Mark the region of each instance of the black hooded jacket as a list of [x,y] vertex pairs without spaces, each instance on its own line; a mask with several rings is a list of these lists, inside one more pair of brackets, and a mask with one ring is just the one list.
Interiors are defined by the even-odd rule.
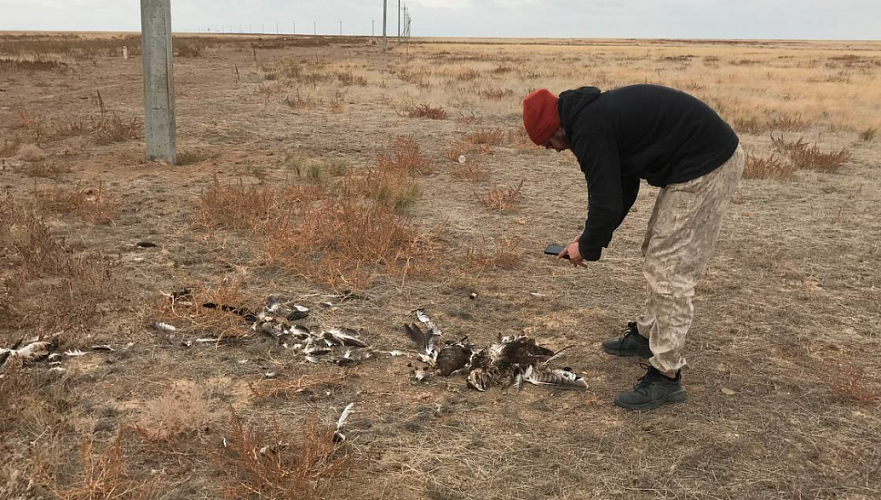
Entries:
[[627,215],[637,196],[641,179],[646,179],[649,184],[660,187],[691,180],[713,171],[731,157],[738,145],[739,139],[728,124],[703,102],[681,91],[654,85],[633,85],[601,93],[597,87],[584,87],[563,92],[559,97],[558,108],[563,128],[587,181],[588,191],[588,215],[579,244],[579,251],[585,260],[599,260],[603,246],[607,247],[614,231]]

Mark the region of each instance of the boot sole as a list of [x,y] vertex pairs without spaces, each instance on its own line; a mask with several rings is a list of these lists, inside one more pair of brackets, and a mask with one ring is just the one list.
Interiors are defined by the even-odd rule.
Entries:
[[680,389],[668,395],[661,399],[655,400],[640,404],[630,404],[620,401],[618,397],[614,401],[616,405],[622,408],[630,410],[651,410],[659,407],[667,403],[676,403],[685,401],[687,398],[687,394],[685,388],[680,388]]
[[608,354],[615,356],[622,357],[642,357],[640,358],[648,359],[652,357],[652,353],[646,354],[633,351],[624,351],[607,348],[606,346],[603,346],[603,351]]

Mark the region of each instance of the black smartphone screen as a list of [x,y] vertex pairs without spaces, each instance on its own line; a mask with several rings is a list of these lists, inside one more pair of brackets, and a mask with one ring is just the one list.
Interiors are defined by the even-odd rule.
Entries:
[[[563,251],[565,247],[558,245],[550,245],[544,250],[544,254],[557,256],[558,255]],[[568,255],[563,258],[568,259]]]

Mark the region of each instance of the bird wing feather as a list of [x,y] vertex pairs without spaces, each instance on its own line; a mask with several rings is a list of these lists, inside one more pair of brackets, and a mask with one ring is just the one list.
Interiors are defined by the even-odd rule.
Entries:
[[337,423],[336,430],[340,431],[345,422],[349,416],[354,403],[349,403],[342,411]]

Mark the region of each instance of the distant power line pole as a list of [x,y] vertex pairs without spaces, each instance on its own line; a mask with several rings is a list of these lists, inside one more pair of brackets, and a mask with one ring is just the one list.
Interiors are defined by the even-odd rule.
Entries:
[[292,33],[295,34],[296,34],[296,22],[291,23],[293,24],[293,29]]
[[317,35],[317,24],[314,20],[313,23],[313,35]]
[[401,33],[401,7],[400,0],[398,0],[397,17],[398,42],[399,41],[400,43]]
[[387,24],[387,0],[383,0],[383,15],[382,38],[382,50],[384,53],[387,49],[387,32],[386,28]]
[[340,21],[340,33],[341,37],[343,33],[342,29],[343,31],[343,23],[341,19]]
[[371,37],[375,36],[375,21],[373,18],[371,21]]

